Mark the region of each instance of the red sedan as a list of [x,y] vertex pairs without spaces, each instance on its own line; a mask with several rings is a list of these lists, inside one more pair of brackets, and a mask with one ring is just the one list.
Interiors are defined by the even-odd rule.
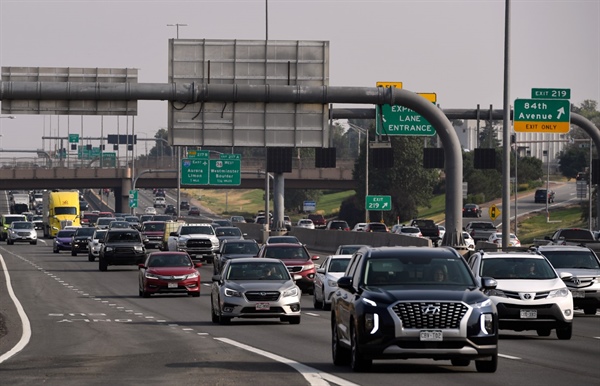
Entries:
[[195,297],[200,297],[200,274],[197,269],[203,265],[197,262],[193,262],[189,255],[184,252],[154,252],[149,254],[146,260],[143,264],[139,264],[139,297],[149,297],[153,294],[164,293],[186,294]]

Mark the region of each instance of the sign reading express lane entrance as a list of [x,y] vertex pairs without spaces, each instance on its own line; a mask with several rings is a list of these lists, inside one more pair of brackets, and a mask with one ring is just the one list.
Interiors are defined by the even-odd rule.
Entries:
[[[385,104],[377,107],[377,111],[381,116],[381,123],[379,119],[376,120],[376,133],[380,135],[404,135],[433,136],[436,132],[432,125],[422,116],[414,111],[406,107],[397,105],[389,105]],[[425,98],[434,104],[436,103],[437,97],[435,93],[417,93],[421,96]]]
[[199,158],[182,159],[181,178],[181,184],[186,185],[241,185],[241,154],[220,154],[220,159],[208,159],[208,152],[195,155]]

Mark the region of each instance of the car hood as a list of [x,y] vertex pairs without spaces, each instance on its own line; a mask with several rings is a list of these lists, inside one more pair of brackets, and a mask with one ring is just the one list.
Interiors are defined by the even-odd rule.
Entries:
[[105,242],[105,246],[116,247],[125,247],[142,246],[143,244],[143,242],[142,241],[122,242],[112,242],[108,241],[110,242]]
[[152,267],[148,268],[148,272],[158,275],[165,276],[177,276],[188,275],[198,271],[194,268],[188,267]]
[[312,260],[300,259],[281,259],[282,262],[287,266],[308,265],[306,264],[312,263]]
[[332,279],[337,280],[341,277],[344,276],[344,272],[328,272],[326,275],[327,277]]
[[567,272],[571,274],[576,277],[600,277],[600,269],[594,269],[574,268],[561,268],[556,270],[558,273]]
[[193,238],[202,239],[210,239],[215,238],[217,237],[213,235],[201,234],[185,234],[187,235],[182,235],[178,238],[183,239],[189,239]]
[[143,231],[142,234],[147,236],[164,235],[164,231]]
[[66,242],[70,242],[72,238],[70,237],[57,237],[55,238],[57,242],[65,243]]
[[241,235],[239,236],[218,236],[216,237],[220,240],[241,240],[244,238]]
[[483,293],[478,290],[470,290],[463,287],[454,290],[452,286],[439,286],[434,289],[428,289],[423,286],[413,289],[407,289],[406,286],[392,286],[388,288],[382,287],[369,287],[363,292],[362,296],[375,301],[380,300],[385,303],[390,304],[396,301],[461,301],[470,304],[481,302],[488,299]]
[[559,278],[552,279],[539,280],[533,279],[515,279],[511,280],[501,279],[497,279],[497,290],[520,292],[531,292],[548,291],[563,288],[565,287],[565,283]]
[[257,255],[253,254],[225,254],[221,256],[226,259],[247,258],[250,257],[254,257]]
[[227,286],[233,289],[244,291],[283,291],[294,287],[290,280],[255,280],[249,281],[239,280],[227,280]]

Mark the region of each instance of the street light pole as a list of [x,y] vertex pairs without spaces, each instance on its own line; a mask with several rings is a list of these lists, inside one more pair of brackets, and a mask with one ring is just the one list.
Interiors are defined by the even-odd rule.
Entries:
[[[366,143],[365,150],[365,201],[369,193],[369,186],[368,182],[369,170],[369,140],[368,129],[366,129],[348,122],[348,126],[359,133],[359,139],[361,132],[365,134],[365,141]],[[369,223],[370,221],[369,211],[365,204],[365,222]]]
[[179,39],[179,27],[188,26],[187,24],[183,24],[177,23],[175,24],[167,24],[167,26],[172,26],[176,27],[176,38]]

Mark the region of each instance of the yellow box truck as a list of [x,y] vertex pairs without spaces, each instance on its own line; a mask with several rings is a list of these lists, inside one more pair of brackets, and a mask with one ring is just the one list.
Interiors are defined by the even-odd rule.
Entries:
[[44,191],[43,207],[44,237],[55,237],[58,231],[67,226],[80,226],[79,192],[75,191]]

